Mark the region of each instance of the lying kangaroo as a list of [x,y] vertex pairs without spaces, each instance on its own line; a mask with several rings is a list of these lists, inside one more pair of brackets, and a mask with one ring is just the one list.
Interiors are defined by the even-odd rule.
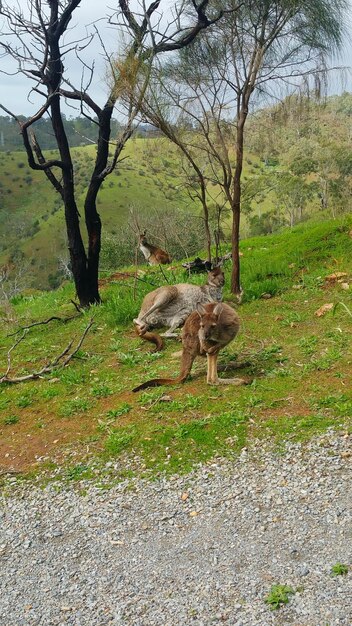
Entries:
[[139,235],[139,247],[149,265],[153,266],[161,264],[171,264],[171,258],[169,254],[165,251],[160,248],[148,243],[146,237],[146,231],[145,231]]
[[173,337],[177,336],[174,332],[178,327],[182,326],[190,313],[195,310],[197,303],[204,303],[215,301],[219,302],[222,297],[222,290],[224,283],[224,275],[221,269],[218,267],[208,273],[207,283],[203,286],[188,284],[180,284],[160,287],[146,295],[142,303],[141,309],[138,316],[134,321],[137,333],[141,338],[150,341],[155,344],[157,350],[161,350],[163,346],[163,341],[160,335],[156,333],[149,332],[149,328],[153,328],[165,326],[169,326],[169,330],[161,336],[168,337]]
[[219,351],[233,340],[238,332],[240,323],[239,318],[235,310],[225,303],[209,303],[204,305],[198,304],[197,310],[191,313],[187,319],[182,332],[182,341],[183,347],[181,361],[181,370],[178,378],[161,378],[149,380],[133,389],[133,393],[149,387],[171,384],[183,383],[189,374],[196,356],[207,356],[207,383],[212,385],[223,384],[234,384],[238,385],[245,384],[244,380],[239,378],[225,379],[218,379],[217,362]]

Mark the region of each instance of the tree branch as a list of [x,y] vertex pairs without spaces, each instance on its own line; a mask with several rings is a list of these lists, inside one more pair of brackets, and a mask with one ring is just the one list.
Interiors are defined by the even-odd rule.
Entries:
[[0,383],[10,384],[14,384],[30,380],[35,380],[42,377],[44,374],[52,372],[56,367],[61,366],[65,367],[75,355],[81,347],[84,340],[94,321],[92,317],[80,338],[75,349],[70,352],[73,343],[72,339],[61,353],[50,362],[37,371],[31,373],[26,375],[10,378],[9,373],[11,369],[11,353],[16,346],[24,339],[28,331],[25,329],[22,335],[10,348],[7,355],[8,363],[7,369],[4,375],[0,377]]

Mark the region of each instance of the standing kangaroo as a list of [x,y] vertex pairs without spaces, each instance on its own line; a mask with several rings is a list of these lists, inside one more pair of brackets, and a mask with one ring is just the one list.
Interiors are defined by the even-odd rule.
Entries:
[[[222,297],[222,290],[224,283],[224,275],[221,269],[218,267],[208,273],[207,283],[201,286],[186,283],[160,287],[146,295],[142,303],[141,309],[138,316],[134,321],[137,333],[141,338],[150,341],[155,344],[157,350],[162,349],[163,344],[162,336],[167,337],[173,337],[177,336],[174,331],[179,327],[183,325],[190,313],[195,310],[198,303],[219,302]],[[162,326],[169,326],[169,330],[161,336],[156,333],[149,332],[149,328],[161,327]]]
[[234,384],[238,385],[245,384],[244,380],[239,378],[223,379],[218,379],[217,364],[219,351],[233,340],[237,334],[240,326],[239,318],[235,310],[225,303],[209,303],[204,305],[197,304],[197,310],[191,313],[187,319],[182,332],[182,340],[183,348],[182,352],[180,373],[177,378],[161,378],[149,380],[133,389],[133,393],[149,387],[171,384],[183,383],[189,374],[196,356],[207,356],[207,383],[212,385],[223,384]]
[[171,263],[171,258],[169,254],[160,248],[148,243],[146,239],[146,230],[139,235],[139,247],[149,265],[153,266],[161,264],[167,264]]

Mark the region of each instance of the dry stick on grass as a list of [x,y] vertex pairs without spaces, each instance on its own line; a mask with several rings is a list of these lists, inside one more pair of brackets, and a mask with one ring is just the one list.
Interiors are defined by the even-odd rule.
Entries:
[[164,271],[160,263],[159,266],[160,271],[164,278],[167,284],[169,284],[169,281],[167,277],[164,272]]
[[78,304],[72,299],[71,298],[71,302],[79,313],[81,313],[83,309],[83,307],[82,307]]
[[0,382],[6,381],[11,368],[11,353],[19,344],[25,337],[28,331],[24,330],[22,336],[18,338],[8,351],[7,356],[7,362],[8,364],[7,369],[4,375],[0,378]]
[[49,318],[46,320],[32,323],[27,326],[21,327],[14,332],[7,335],[7,337],[10,337],[16,335],[21,331],[27,330],[35,326],[44,325],[48,324],[51,321],[58,320],[56,321],[61,321],[64,323],[71,320],[76,318],[80,316],[74,315],[66,318],[61,318],[57,316],[53,316]]
[[7,355],[8,365],[6,372],[0,379],[0,383],[18,383],[30,380],[34,380],[40,378],[44,374],[52,372],[58,365],[66,366],[79,350],[83,342],[93,323],[93,317],[85,329],[77,344],[76,348],[70,353],[73,342],[72,339],[64,350],[55,358],[50,362],[42,367],[39,371],[29,374],[17,377],[11,378],[8,375],[11,369],[11,352],[25,337],[27,333],[26,329],[22,335],[10,348]]

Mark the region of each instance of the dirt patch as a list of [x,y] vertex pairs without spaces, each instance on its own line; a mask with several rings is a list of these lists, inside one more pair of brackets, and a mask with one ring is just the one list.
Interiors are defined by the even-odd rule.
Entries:
[[30,413],[26,413],[18,424],[3,427],[0,433],[0,457],[1,461],[0,472],[4,470],[14,470],[19,472],[28,471],[44,460],[55,457],[68,445],[74,442],[78,449],[82,446],[82,454],[87,445],[81,440],[96,432],[97,421],[91,417],[82,415],[69,419],[45,416],[45,425],[40,429],[36,423],[38,413],[31,417]]

